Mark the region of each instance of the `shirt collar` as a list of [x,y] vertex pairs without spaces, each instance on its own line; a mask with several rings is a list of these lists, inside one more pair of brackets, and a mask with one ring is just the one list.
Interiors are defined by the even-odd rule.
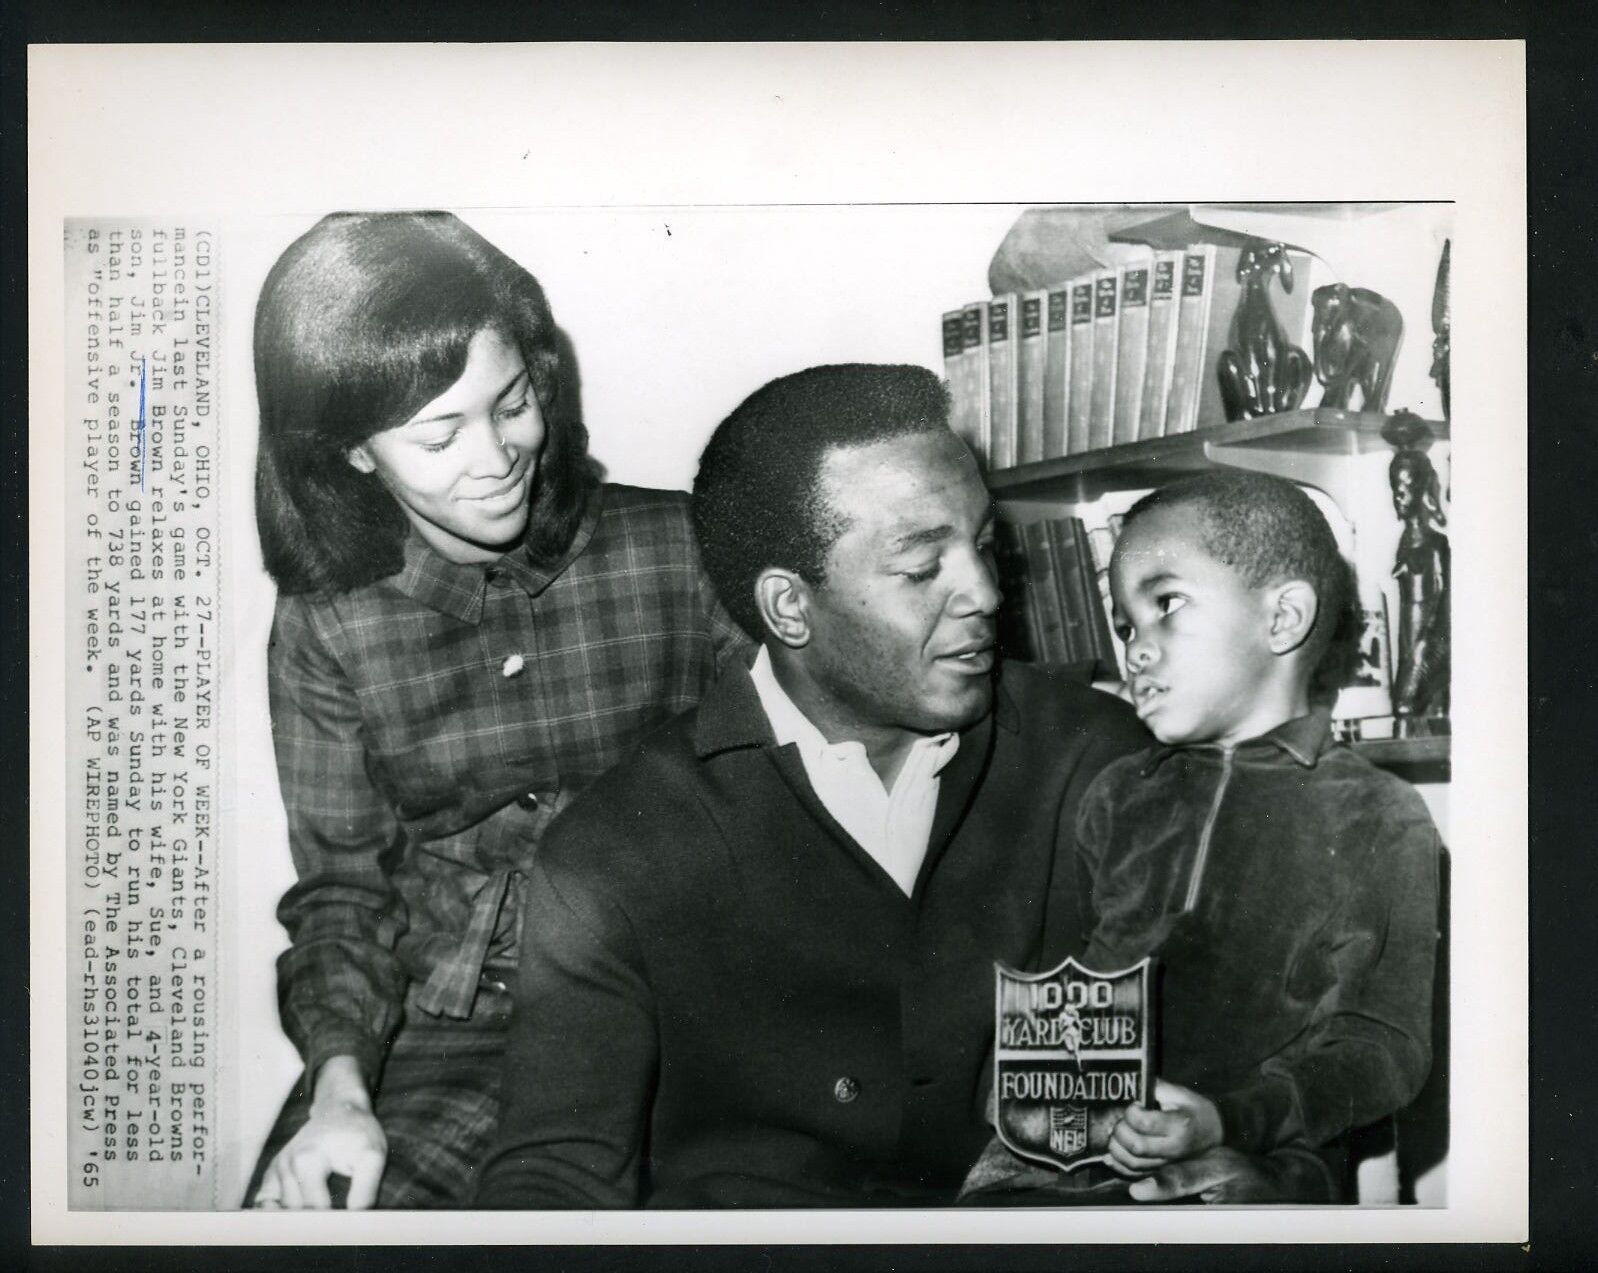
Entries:
[[589,494],[579,526],[568,547],[554,563],[538,564],[531,562],[525,542],[489,563],[463,564],[449,561],[432,548],[413,527],[404,541],[402,569],[392,578],[394,586],[410,599],[463,622],[475,625],[480,622],[488,578],[493,572],[502,572],[535,598],[585,550],[597,527],[602,503],[602,490],[597,488]]
[[[792,700],[776,676],[766,646],[760,645],[749,671],[749,675],[778,745],[795,744],[803,754],[818,755],[848,749],[865,750],[860,742],[830,743],[824,735]],[[937,773],[953,756],[958,747],[958,736],[951,731],[935,735],[919,737],[912,742],[912,751],[935,750],[940,753],[935,759],[932,772]]]
[[[1236,754],[1258,760],[1266,760],[1277,754],[1284,755],[1303,768],[1315,768],[1321,756],[1332,746],[1331,715],[1326,708],[1315,708],[1306,714],[1287,721],[1264,734],[1239,744],[1235,750]],[[1145,776],[1152,774],[1167,757],[1182,751],[1222,750],[1212,744],[1158,746],[1142,770]]]
[[[764,647],[755,645],[754,649],[728,661],[702,698],[696,711],[693,735],[696,756],[703,760],[721,752],[742,748],[772,746],[775,742],[773,730],[751,679],[750,665]],[[991,725],[1019,734],[1021,724],[1019,708],[1005,687],[1002,674],[994,686],[993,711],[960,734],[966,742]],[[988,742],[978,736],[977,750],[970,755],[986,754]]]

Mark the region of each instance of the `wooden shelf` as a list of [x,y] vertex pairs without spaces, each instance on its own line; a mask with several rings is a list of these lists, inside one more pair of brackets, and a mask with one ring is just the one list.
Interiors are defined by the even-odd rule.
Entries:
[[[1348,457],[1389,448],[1380,431],[1391,417],[1380,413],[1353,412],[1329,408],[1314,408],[1207,426],[1194,432],[1125,444],[1042,461],[988,473],[989,488],[1001,499],[1045,498],[1087,502],[1111,492],[1148,488],[1231,461],[1247,468],[1249,455]],[[1449,436],[1446,422],[1426,421],[1438,441]]]
[[1347,744],[1357,753],[1374,764],[1384,768],[1399,770],[1423,769],[1447,771],[1451,760],[1451,736],[1444,735],[1418,738],[1364,740]]

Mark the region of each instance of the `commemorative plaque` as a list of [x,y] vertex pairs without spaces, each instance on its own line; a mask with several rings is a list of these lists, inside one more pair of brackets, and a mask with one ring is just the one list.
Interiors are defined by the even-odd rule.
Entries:
[[1097,973],[1069,958],[1051,971],[1028,975],[996,963],[995,1122],[998,1138],[1017,1155],[1067,1170],[1104,1159],[1117,1113],[1130,1103],[1148,1103],[1152,1095],[1153,1035],[1152,957],[1117,972]]

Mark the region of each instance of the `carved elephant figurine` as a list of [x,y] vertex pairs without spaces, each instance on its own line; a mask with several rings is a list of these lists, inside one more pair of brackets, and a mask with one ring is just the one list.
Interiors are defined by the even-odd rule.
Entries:
[[1294,409],[1301,403],[1309,387],[1311,372],[1310,356],[1287,340],[1268,299],[1271,276],[1279,274],[1284,290],[1290,293],[1294,285],[1292,264],[1282,243],[1245,249],[1240,253],[1236,276],[1244,289],[1231,323],[1229,348],[1221,354],[1217,369],[1227,419],[1245,419]]
[[1384,409],[1394,362],[1403,332],[1402,316],[1394,304],[1376,292],[1338,283],[1320,287],[1313,294],[1314,369],[1317,378],[1325,387],[1320,406],[1350,409],[1356,387],[1360,393],[1359,410],[1378,413]]

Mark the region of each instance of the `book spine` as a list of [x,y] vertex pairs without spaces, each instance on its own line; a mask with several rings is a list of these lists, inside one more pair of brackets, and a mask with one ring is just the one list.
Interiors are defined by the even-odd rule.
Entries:
[[962,312],[958,310],[942,314],[941,331],[945,376],[950,398],[949,423],[951,430],[969,444],[974,443],[969,420],[970,404],[967,398],[966,365],[964,346]]
[[1018,407],[1018,429],[1015,462],[1019,464],[1033,463],[1043,458],[1044,398],[1047,349],[1044,313],[1047,300],[1047,291],[1037,291],[1020,297],[1021,325]]
[[1069,336],[1070,293],[1068,286],[1047,292],[1046,311],[1046,347],[1043,413],[1042,459],[1060,457],[1067,453],[1067,404],[1069,392],[1070,358],[1071,348]]
[[1204,366],[1204,344],[1209,322],[1209,305],[1212,294],[1210,282],[1214,272],[1214,247],[1201,245],[1183,253],[1178,315],[1178,331],[1164,431],[1168,435],[1192,431],[1195,427]]
[[991,470],[997,471],[1012,467],[1016,462],[1018,386],[1018,335],[1016,319],[1017,299],[1013,293],[994,298],[988,305],[989,391],[990,412],[989,461]]
[[1119,318],[1118,291],[1118,273],[1113,270],[1102,270],[1094,275],[1094,318],[1093,325],[1094,361],[1088,446],[1091,451],[1112,445]]
[[1068,437],[1066,454],[1079,454],[1089,449],[1090,418],[1094,368],[1093,283],[1089,277],[1074,282],[1071,286],[1069,392],[1067,405]]
[[1143,390],[1140,401],[1137,435],[1139,440],[1162,437],[1165,431],[1166,405],[1169,393],[1177,337],[1178,281],[1183,253],[1179,251],[1161,251],[1156,255],[1151,276],[1148,325],[1148,343]]
[[1120,310],[1112,442],[1118,445],[1137,440],[1148,348],[1150,313],[1149,304],[1150,268],[1148,264],[1126,266],[1120,273]]
[[966,370],[969,393],[974,404],[970,424],[974,438],[973,448],[984,467],[989,463],[991,429],[989,419],[987,321],[987,308],[984,303],[967,306],[963,311],[963,335],[967,359]]
[[1111,519],[1114,524],[1087,530],[1088,557],[1093,573],[1096,600],[1105,617],[1111,645],[1110,667],[1117,671],[1121,680],[1128,680],[1125,646],[1115,631],[1113,598],[1111,594],[1109,568],[1117,535],[1115,527],[1119,519]]
[[1104,603],[1104,596],[1099,586],[1098,575],[1089,537],[1084,523],[1079,519],[1072,518],[1073,553],[1079,565],[1082,604],[1086,612],[1094,658],[1102,674],[1111,674],[1119,669],[1118,653],[1112,637],[1110,615]]
[[1046,528],[1060,601],[1071,661],[1087,661],[1095,658],[1090,612],[1087,605],[1082,570],[1077,556],[1072,530],[1073,517],[1059,517],[1046,522]]
[[995,525],[995,564],[1002,599],[997,620],[997,634],[1000,651],[1004,657],[1021,661],[1032,661],[1038,657],[1035,641],[1035,625],[1026,554],[1019,527],[1000,519]]
[[1075,655],[1066,630],[1062,600],[1054,565],[1052,546],[1046,522],[1032,522],[1022,527],[1022,538],[1027,561],[1029,590],[1034,626],[1034,651],[1039,659],[1051,662],[1070,662]]

